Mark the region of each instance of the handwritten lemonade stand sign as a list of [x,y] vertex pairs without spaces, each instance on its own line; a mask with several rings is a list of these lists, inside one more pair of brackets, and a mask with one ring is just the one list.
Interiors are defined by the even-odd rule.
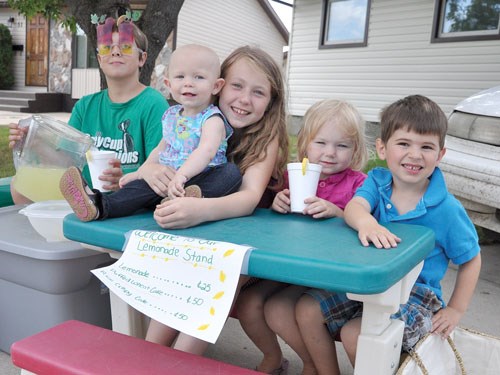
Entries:
[[182,332],[212,343],[216,341],[228,316],[238,281],[244,257],[248,247],[223,242],[185,237],[162,232],[136,230],[131,232],[120,259],[112,265],[92,271],[110,290],[134,308],[152,318]]

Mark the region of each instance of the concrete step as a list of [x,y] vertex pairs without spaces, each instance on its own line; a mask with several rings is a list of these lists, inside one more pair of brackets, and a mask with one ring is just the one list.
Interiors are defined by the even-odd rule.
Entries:
[[22,107],[29,107],[29,101],[32,99],[20,98],[6,98],[0,97],[0,103],[3,105],[12,105]]
[[64,103],[63,94],[59,93],[35,92],[27,91],[0,90],[0,110],[3,110],[17,112],[36,113],[49,112],[57,112],[63,110]]
[[18,112],[22,112],[21,109],[21,107],[13,105],[6,105],[0,104],[0,111]]
[[5,90],[0,90],[0,100],[4,99],[20,98],[25,99],[32,100],[36,99],[36,92],[23,91]]

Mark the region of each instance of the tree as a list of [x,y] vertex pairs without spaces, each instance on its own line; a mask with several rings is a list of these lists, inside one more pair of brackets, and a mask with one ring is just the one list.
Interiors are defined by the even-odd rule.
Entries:
[[[130,10],[130,0],[36,0],[8,0],[9,6],[29,18],[38,13],[43,14],[45,18],[60,21],[74,33],[76,29],[76,23],[85,32],[95,50],[97,45],[96,36],[96,27],[91,22],[91,14],[111,16],[116,18]],[[149,0],[140,18],[136,23],[148,38],[149,45],[148,50],[148,58],[140,73],[140,81],[149,86],[156,58],[165,44],[168,36],[176,26],[178,14],[185,0]],[[101,85],[105,87],[105,82],[101,71]]]
[[448,12],[446,18],[449,23],[450,21],[450,31],[453,32],[473,31],[482,30],[495,30],[498,26],[498,22],[500,11],[500,5],[497,0],[474,0],[470,1],[458,0],[450,0],[448,4]]
[[13,74],[11,70],[13,55],[12,46],[12,39],[10,31],[4,24],[0,24],[0,89],[9,89],[13,86],[14,82],[14,78]]

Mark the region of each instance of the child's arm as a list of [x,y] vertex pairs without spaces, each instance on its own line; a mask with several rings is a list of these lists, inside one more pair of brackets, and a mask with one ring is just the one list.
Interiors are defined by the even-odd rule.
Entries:
[[165,141],[161,140],[157,147],[153,149],[147,159],[139,168],[136,172],[124,175],[120,181],[120,187],[136,179],[144,179],[157,195],[164,197],[167,195],[168,189],[168,185],[171,179],[175,175],[175,170],[169,166],[163,165],[159,163],[159,155],[161,151],[165,149]]
[[191,154],[184,163],[177,171],[168,188],[169,197],[179,197],[184,195],[184,184],[190,179],[203,171],[215,156],[221,143],[225,139],[226,131],[222,118],[219,116],[213,116],[206,120],[202,128],[200,141],[198,146]]
[[452,295],[448,304],[445,308],[438,311],[432,318],[432,332],[439,334],[446,339],[449,335],[458,324],[468,307],[476,286],[479,277],[481,265],[481,257],[480,253],[471,260],[459,266],[455,284]]
[[139,167],[137,171],[129,173],[125,175],[120,179],[119,183],[120,187],[121,187],[134,180],[143,178],[143,172],[147,165],[159,164],[159,154],[161,150],[165,148],[165,141],[161,140],[155,149],[153,149],[148,157],[144,163]]
[[291,205],[290,197],[290,193],[289,189],[284,189],[284,190],[277,193],[273,201],[271,208],[275,211],[284,214],[291,212],[291,210],[290,203]]
[[401,242],[401,239],[384,227],[378,223],[376,219],[371,215],[370,211],[371,209],[369,203],[364,198],[355,196],[347,205],[344,210],[344,219],[349,226],[358,231],[358,236],[361,242],[365,246],[369,246],[370,241],[378,248],[387,248],[396,247],[397,243]]

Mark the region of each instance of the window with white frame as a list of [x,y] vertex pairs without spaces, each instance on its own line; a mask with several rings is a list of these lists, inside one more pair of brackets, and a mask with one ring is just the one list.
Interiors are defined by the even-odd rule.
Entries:
[[492,39],[500,39],[500,0],[436,0],[433,29],[432,42],[464,41]]
[[323,6],[322,29],[321,35],[320,48],[356,47],[367,45],[368,25],[370,10],[371,0],[323,0]]

